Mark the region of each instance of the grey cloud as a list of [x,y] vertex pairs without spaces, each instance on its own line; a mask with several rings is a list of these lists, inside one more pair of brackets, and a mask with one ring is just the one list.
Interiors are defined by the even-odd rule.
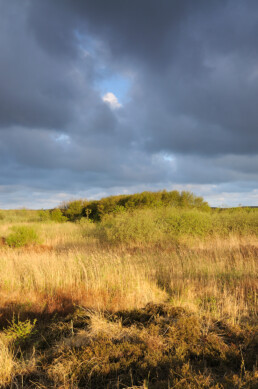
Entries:
[[[43,192],[64,191],[71,193],[86,191],[93,193],[113,193],[115,187],[127,191],[131,188],[159,188],[175,185],[229,185],[246,182],[252,191],[257,181],[258,111],[256,105],[258,97],[258,4],[252,0],[205,1],[179,0],[104,1],[96,0],[27,0],[23,2],[15,0],[0,3],[0,186],[23,185],[23,189],[18,190],[25,194],[28,187]],[[127,99],[119,110],[113,110],[104,102],[95,86],[106,75],[115,73],[125,76],[129,73],[131,84]]]
[[228,155],[224,156],[208,158],[201,156],[179,156],[177,159],[177,179],[184,183],[190,182],[200,184],[207,184],[230,183],[231,185],[235,182],[240,181],[247,183],[252,181],[252,187],[254,187],[254,183],[258,181],[258,173],[256,167],[258,162],[257,157],[242,155],[243,156]]
[[[94,65],[91,59],[82,57],[78,46],[74,43],[72,52],[67,52],[66,59],[53,55],[53,51],[45,50],[43,42],[36,40],[37,30],[41,24],[42,19],[47,18],[48,22],[59,31],[60,27],[57,22],[59,18],[55,19],[49,15],[35,15],[29,16],[33,9],[31,1],[22,2],[14,0],[12,3],[6,2],[1,3],[0,48],[1,63],[0,82],[0,127],[16,125],[31,127],[41,127],[57,129],[63,129],[75,119],[76,108],[83,100],[89,105],[96,101],[96,97],[92,91],[91,85],[93,81]],[[55,41],[55,36],[52,37],[47,24],[44,33],[50,45]],[[65,33],[60,38],[66,46],[67,42],[65,34],[67,27],[60,30]],[[34,22],[37,26],[36,30],[32,27]],[[45,2],[37,2],[38,6]]]

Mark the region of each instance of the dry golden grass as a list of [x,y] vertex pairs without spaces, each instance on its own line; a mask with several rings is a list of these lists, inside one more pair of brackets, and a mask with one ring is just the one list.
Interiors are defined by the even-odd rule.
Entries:
[[[226,316],[235,322],[246,316],[255,314],[257,307],[257,269],[258,239],[253,236],[220,238],[216,236],[208,239],[188,239],[187,243],[183,238],[180,244],[167,244],[162,246],[128,245],[110,246],[105,243],[101,244],[89,233],[89,229],[76,224],[42,224],[36,226],[45,245],[13,249],[3,244],[0,248],[0,297],[1,307],[12,300],[25,305],[40,304],[42,309],[46,309],[45,304],[56,296],[64,296],[76,304],[99,309],[108,309],[113,311],[121,309],[139,308],[150,301],[159,302],[170,300],[176,305],[187,306],[196,311],[205,311],[220,318]],[[1,226],[0,235],[6,236],[6,226]],[[56,304],[61,303],[58,297]]]
[[[14,314],[22,318],[49,320],[55,314],[65,315],[72,312],[79,306],[90,310],[88,327],[77,331],[74,337],[62,340],[63,347],[85,347],[100,336],[108,337],[110,341],[119,343],[136,339],[149,349],[165,350],[163,338],[158,334],[131,326],[130,328],[123,327],[120,321],[111,321],[101,312],[108,311],[110,315],[122,310],[136,310],[151,302],[158,304],[166,302],[178,307],[184,307],[201,319],[205,314],[206,321],[202,328],[203,333],[208,332],[213,322],[222,320],[230,325],[255,324],[257,320],[257,278],[258,238],[253,235],[231,235],[224,237],[214,235],[206,238],[193,238],[181,236],[180,240],[157,244],[149,244],[133,243],[114,245],[98,239],[94,225],[70,223],[61,224],[49,223],[31,223],[42,239],[43,245],[19,248],[10,248],[2,241],[0,248],[0,328],[6,327]],[[5,341],[0,341],[0,387],[8,387],[14,374],[36,369],[35,355],[22,365]],[[59,375],[65,374],[65,364],[61,365],[56,363],[50,368],[52,380],[55,375],[63,385],[52,387],[75,388],[78,383],[75,379],[68,382]],[[0,237],[6,237],[12,224],[1,224],[0,225]],[[213,387],[203,383],[201,387]],[[208,375],[203,380],[208,380]]]
[[0,338],[0,385],[10,384],[12,378],[12,374],[14,370],[15,363],[14,360],[14,356],[10,349],[4,340]]

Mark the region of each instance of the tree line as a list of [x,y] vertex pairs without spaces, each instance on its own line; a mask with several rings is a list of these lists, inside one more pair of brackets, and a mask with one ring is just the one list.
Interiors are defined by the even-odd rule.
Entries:
[[72,200],[67,202],[63,202],[58,208],[48,212],[51,219],[60,219],[60,221],[66,221],[64,220],[75,221],[82,218],[86,218],[94,222],[101,221],[105,215],[119,213],[137,209],[150,208],[168,207],[193,208],[197,208],[204,211],[210,210],[208,203],[204,201],[202,197],[199,197],[188,191],[184,191],[180,192],[175,190],[171,191],[162,190],[157,192],[146,191],[141,193],[126,195],[119,195],[106,197],[99,200],[88,200],[84,199]]

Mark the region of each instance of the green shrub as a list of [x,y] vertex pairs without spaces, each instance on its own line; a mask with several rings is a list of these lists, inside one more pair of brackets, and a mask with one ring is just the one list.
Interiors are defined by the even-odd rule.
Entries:
[[3,332],[7,339],[9,340],[17,346],[17,345],[21,345],[25,343],[28,338],[33,334],[35,333],[35,327],[37,320],[36,318],[32,323],[29,319],[28,319],[24,321],[20,321],[19,318],[16,320],[14,316],[13,317],[12,322],[9,323],[9,327],[4,330]]
[[173,207],[163,208],[155,209],[146,209],[131,211],[125,211],[105,216],[100,224],[98,229],[101,238],[111,242],[148,242],[171,241],[180,236],[204,236],[210,233],[212,228],[211,217],[209,213],[200,211],[193,209],[186,210]]
[[253,234],[258,235],[258,209],[251,209],[235,208],[237,209],[218,210],[213,213],[212,222],[212,227],[214,232],[223,235],[227,235],[230,233],[238,234],[240,235]]
[[14,231],[9,235],[8,235],[6,239],[6,243],[11,247],[21,247],[27,245],[40,243],[40,241],[38,235],[34,229],[30,227],[24,226],[15,226],[17,227],[12,227],[12,231]]
[[137,193],[128,195],[123,195],[111,196],[94,201],[80,200],[72,201],[60,206],[64,215],[71,220],[75,220],[83,216],[88,216],[95,221],[101,221],[106,215],[126,210],[130,210],[132,211],[142,209],[158,209],[164,207],[178,207],[184,209],[198,209],[204,211],[211,211],[208,203],[204,201],[202,197],[196,197],[193,193],[184,191],[182,192],[174,191],[168,192],[165,190],[151,193],[147,191],[141,193]]
[[[62,203],[60,207],[61,210],[63,215],[69,219],[67,220],[74,221],[79,220],[82,216],[87,216],[87,213],[85,213],[85,209],[88,204],[88,200],[79,199],[78,200],[74,200]],[[88,215],[90,212],[90,210],[88,210]]]
[[50,212],[50,219],[53,221],[61,223],[67,221],[68,219],[67,217],[63,215],[62,211],[58,208],[55,209]]
[[83,217],[76,221],[76,224],[78,224],[82,226],[86,226],[90,225],[90,226],[94,224],[94,222],[90,219],[87,218],[87,217]]
[[119,212],[113,215],[107,215],[103,220],[99,226],[99,230],[101,237],[108,241],[113,242],[118,242],[120,243],[133,241],[134,242],[149,242],[157,240],[159,231],[158,232],[157,226],[153,217],[153,212],[150,210],[140,210],[132,212]]
[[233,211],[218,211],[208,212],[193,208],[188,209],[179,207],[163,207],[148,209],[126,210],[120,206],[111,214],[104,216],[97,229],[100,238],[110,242],[117,242],[122,243],[130,242],[145,243],[150,242],[154,243],[159,242],[170,242],[182,237],[207,237],[213,234],[227,236],[232,233],[241,235],[254,234],[258,234],[258,213],[256,210],[250,211],[240,209]]
[[179,210],[174,208],[170,208],[162,212],[159,222],[160,228],[162,228],[164,233],[169,234],[175,236],[183,235],[200,236],[205,236],[211,231],[212,225],[211,221],[211,217],[209,213],[196,210]]
[[40,210],[38,213],[39,217],[39,220],[45,222],[50,220],[51,219],[50,212],[49,210]]

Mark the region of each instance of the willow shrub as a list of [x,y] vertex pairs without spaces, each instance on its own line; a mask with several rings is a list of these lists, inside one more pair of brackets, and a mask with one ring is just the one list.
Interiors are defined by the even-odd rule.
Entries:
[[127,242],[144,242],[142,243],[163,241],[178,237],[182,235],[203,236],[209,234],[212,228],[211,215],[208,213],[195,210],[183,210],[176,208],[164,208],[162,209],[146,209],[129,212],[123,212],[112,215],[107,215],[99,225],[98,232],[101,238],[110,242],[126,243]]
[[146,242],[157,241],[160,237],[160,232],[158,226],[154,217],[154,211],[150,210],[140,210],[132,212],[123,212],[105,216],[102,221],[99,225],[98,232],[101,238],[110,242],[116,243],[140,242]]
[[184,235],[195,236],[204,236],[210,233],[212,228],[212,219],[210,213],[200,211],[195,209],[189,210],[184,210],[176,208],[170,208],[162,210],[158,216],[157,221],[159,226],[162,230],[163,234],[170,236],[180,236]]
[[246,234],[257,235],[258,233],[258,209],[249,209],[237,208],[235,209],[229,209],[225,210],[215,211],[212,216],[212,228],[214,232],[220,235],[227,235],[231,233],[241,235],[248,235]]
[[204,212],[197,209],[185,209],[174,207],[165,207],[158,209],[143,209],[139,210],[118,212],[115,214],[106,215],[98,225],[97,232],[99,238],[110,242],[125,243],[131,242],[140,243],[170,241],[185,236],[200,237],[204,238],[213,235],[227,236],[230,234],[243,235],[258,234],[258,211],[248,212],[242,209],[233,212],[229,210],[222,211]]

